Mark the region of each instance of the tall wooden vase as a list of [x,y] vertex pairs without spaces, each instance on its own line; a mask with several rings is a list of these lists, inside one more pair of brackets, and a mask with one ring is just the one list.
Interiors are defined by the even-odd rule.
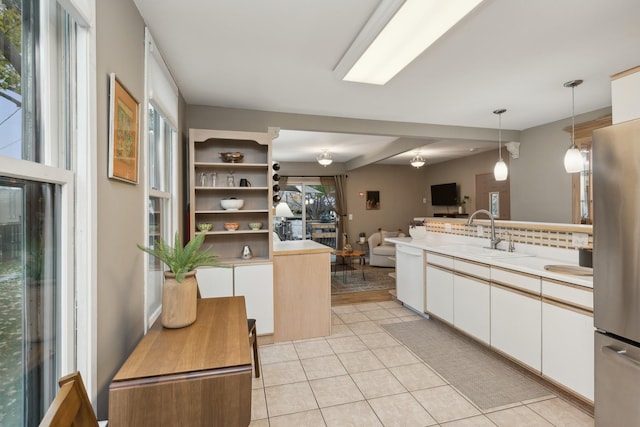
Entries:
[[188,326],[195,322],[197,314],[197,288],[198,290],[195,270],[185,274],[182,283],[178,283],[175,278],[175,274],[169,272],[165,272],[165,280],[163,285],[161,321],[162,325],[166,328],[180,328]]

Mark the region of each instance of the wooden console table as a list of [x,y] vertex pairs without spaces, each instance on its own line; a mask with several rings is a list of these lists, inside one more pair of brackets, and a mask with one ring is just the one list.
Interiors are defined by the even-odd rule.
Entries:
[[140,342],[113,379],[109,392],[109,427],[130,426],[249,426],[251,415],[252,368],[244,296],[221,298],[198,299],[197,321],[189,327],[178,329],[166,329],[157,321]]

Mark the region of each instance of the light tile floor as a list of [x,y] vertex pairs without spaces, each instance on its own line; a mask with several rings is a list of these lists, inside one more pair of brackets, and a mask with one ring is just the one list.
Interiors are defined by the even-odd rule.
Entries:
[[421,360],[378,325],[382,324],[416,320],[421,318],[395,301],[386,301],[333,307],[331,337],[260,346],[261,378],[253,379],[252,420],[250,427],[381,426],[445,426],[450,427],[473,426],[565,426],[578,427],[595,425],[593,418],[557,396],[484,411],[476,406]]

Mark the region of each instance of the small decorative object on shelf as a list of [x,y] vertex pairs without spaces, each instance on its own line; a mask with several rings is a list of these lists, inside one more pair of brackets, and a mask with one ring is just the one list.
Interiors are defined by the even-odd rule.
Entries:
[[237,223],[224,223],[224,228],[228,231],[235,231],[239,228],[239,224]]
[[209,223],[198,223],[197,226],[198,230],[202,232],[206,232],[210,231],[213,227],[213,224]]
[[244,154],[240,152],[223,152],[219,154],[223,162],[230,163],[237,163],[242,162],[244,158]]
[[465,212],[465,205],[468,200],[470,200],[470,198],[468,195],[464,195],[461,200],[458,200],[456,197],[456,201],[458,205],[458,213],[460,214],[464,214]]
[[261,229],[263,225],[262,222],[250,222],[248,225],[250,229],[256,231]]
[[244,199],[228,198],[228,199],[224,199],[220,200],[221,207],[226,210],[235,211],[241,209],[244,205]]

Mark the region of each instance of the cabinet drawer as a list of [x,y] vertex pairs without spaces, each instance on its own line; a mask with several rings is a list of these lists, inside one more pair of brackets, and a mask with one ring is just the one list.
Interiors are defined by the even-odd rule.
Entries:
[[456,272],[466,274],[490,281],[490,269],[489,265],[475,262],[471,261],[467,261],[456,258],[454,261],[454,268]]
[[548,279],[542,279],[542,296],[551,299],[591,311],[593,310],[593,293],[591,289],[582,287],[568,283],[550,280]]
[[491,267],[491,281],[500,284],[510,287],[523,290],[540,296],[541,288],[541,278],[538,276],[529,275],[516,272],[495,267]]
[[454,263],[453,258],[448,256],[436,254],[431,252],[427,252],[426,256],[427,256],[427,264],[437,265],[449,269],[453,269]]

